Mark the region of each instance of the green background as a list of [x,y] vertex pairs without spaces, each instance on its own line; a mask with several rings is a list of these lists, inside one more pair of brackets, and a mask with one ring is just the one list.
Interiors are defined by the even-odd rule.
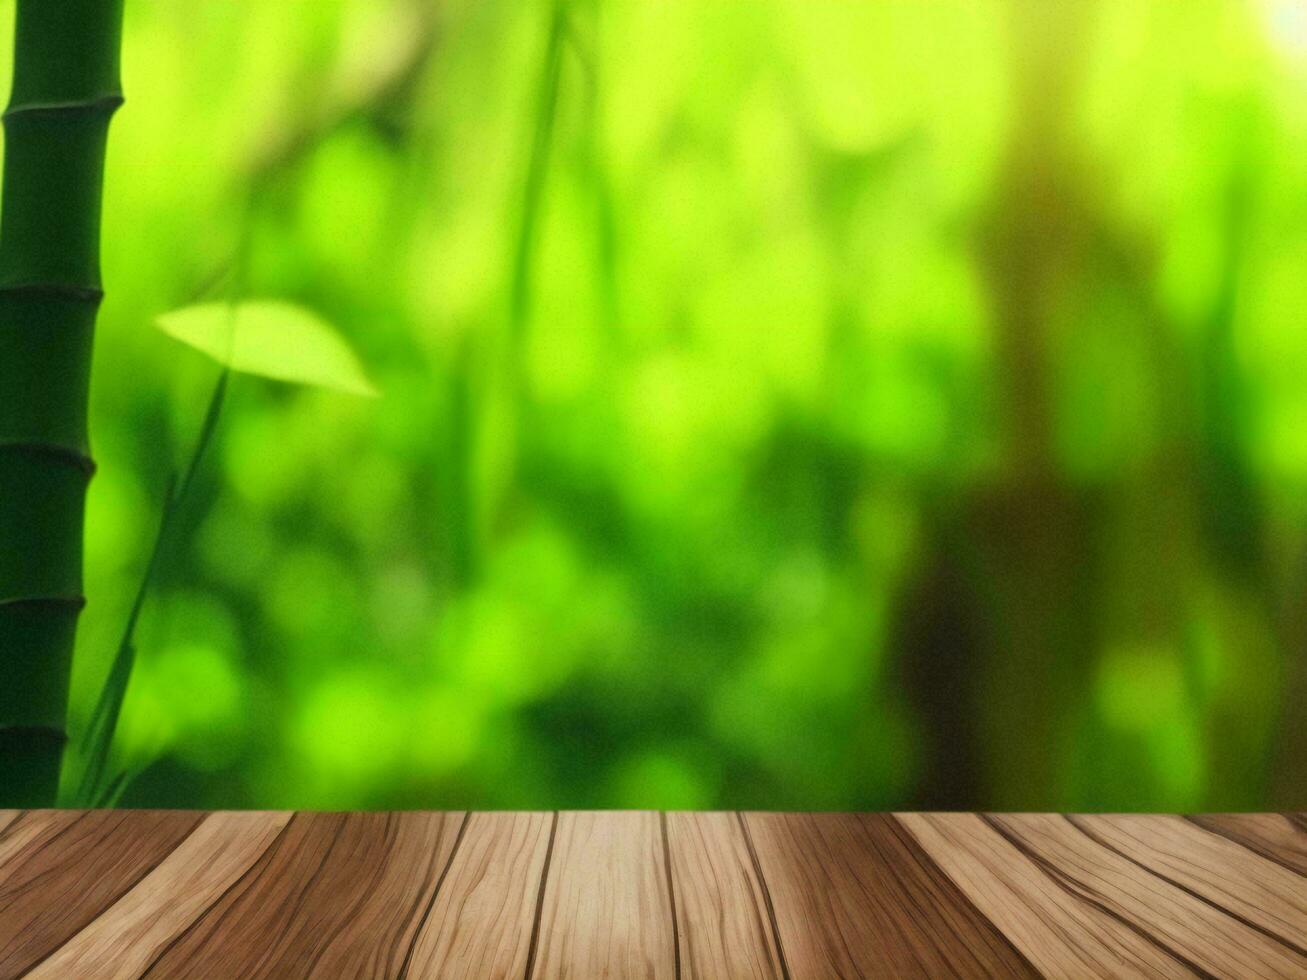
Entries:
[[290,299],[319,312],[349,338],[382,395],[375,401],[238,376],[185,523],[152,592],[120,730],[119,761],[137,772],[123,805],[231,807],[613,807],[1201,809],[1307,806],[1302,693],[1307,605],[1307,7],[1293,0],[984,2],[363,0],[144,0],[127,3],[124,107],[112,128],[105,216],[104,303],[90,415],[99,473],[90,489],[87,594],[69,712],[75,741],[94,703],[148,551],[167,481],[194,440],[217,369],[150,326],[160,312],[232,294]]

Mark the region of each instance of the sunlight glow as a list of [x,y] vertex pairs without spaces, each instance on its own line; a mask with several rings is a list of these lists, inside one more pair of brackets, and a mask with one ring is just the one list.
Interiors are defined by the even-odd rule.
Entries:
[[1299,61],[1307,61],[1307,0],[1262,0],[1263,13],[1272,44],[1283,54]]

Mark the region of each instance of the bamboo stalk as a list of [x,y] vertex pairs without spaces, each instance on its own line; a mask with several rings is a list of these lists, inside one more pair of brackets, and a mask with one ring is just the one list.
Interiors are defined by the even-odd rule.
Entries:
[[12,96],[3,118],[6,139],[3,192],[0,198],[0,799],[7,806],[50,806],[55,798],[64,743],[66,702],[77,618],[82,606],[82,527],[86,486],[94,470],[87,434],[87,400],[95,319],[102,296],[99,266],[101,198],[106,140],[111,115],[122,102],[119,73],[122,0],[17,0]]

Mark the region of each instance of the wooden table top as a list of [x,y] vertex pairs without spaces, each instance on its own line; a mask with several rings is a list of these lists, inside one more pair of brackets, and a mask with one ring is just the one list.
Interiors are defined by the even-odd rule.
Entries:
[[999,976],[1116,977],[1146,976],[1307,977],[1307,819],[1303,815],[1127,816],[590,812],[532,813],[351,813],[127,811],[0,811],[0,977],[439,978],[621,977],[778,978]]

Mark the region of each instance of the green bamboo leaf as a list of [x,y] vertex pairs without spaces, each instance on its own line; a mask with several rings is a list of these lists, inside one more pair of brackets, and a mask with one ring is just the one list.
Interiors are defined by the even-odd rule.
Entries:
[[180,483],[172,479],[165,493],[163,509],[153,547],[129,614],[116,654],[83,738],[82,754],[85,761],[81,780],[71,803],[75,807],[113,806],[130,775],[121,772],[107,787],[102,785],[136,655],[135,632],[149,591],[157,573],[174,517],[192,485],[196,472],[215,431],[225,400],[229,371],[224,369],[216,382],[195,447]]
[[209,303],[188,307],[159,316],[156,323],[164,333],[202,352],[231,370],[294,383],[312,385],[357,395],[374,396],[378,393],[366,376],[356,355],[333,327],[311,311],[288,302],[267,300],[236,303]]
[[123,795],[129,786],[136,773],[122,770],[111,780],[104,790],[91,806],[98,808],[113,808],[117,807]]

